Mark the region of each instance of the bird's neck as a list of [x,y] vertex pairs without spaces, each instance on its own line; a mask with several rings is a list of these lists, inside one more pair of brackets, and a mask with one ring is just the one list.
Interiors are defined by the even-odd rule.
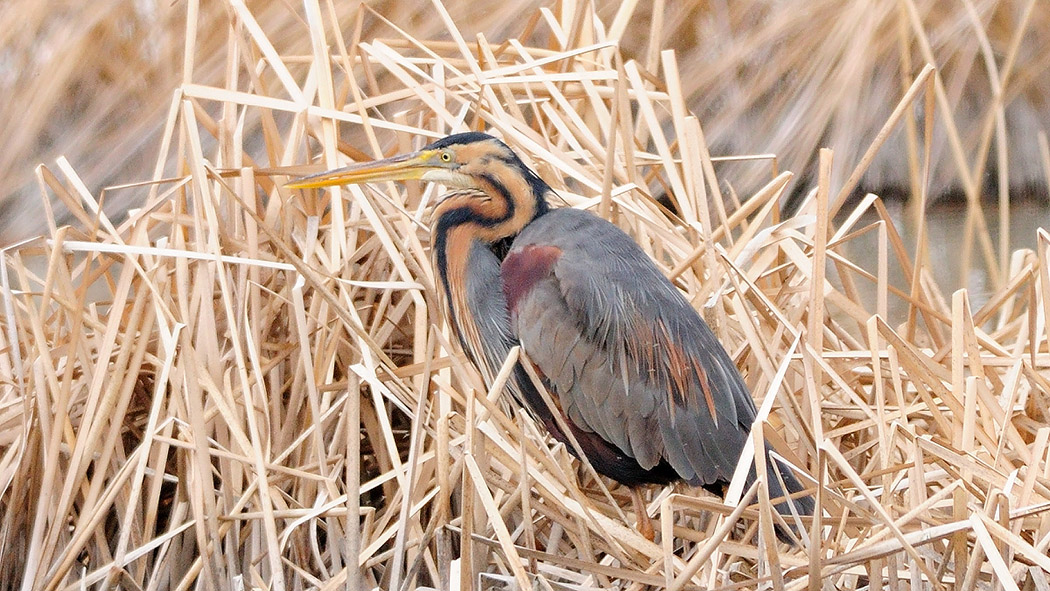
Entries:
[[[455,207],[444,207],[438,211],[432,234],[432,248],[435,267],[448,294],[449,283],[462,278],[456,276],[457,266],[465,263],[474,244],[480,243],[491,252],[500,263],[506,256],[513,241],[524,227],[548,210],[545,203],[531,212],[521,212],[512,204],[501,213],[497,213],[490,208],[485,212],[479,212],[487,205],[468,202]],[[443,202],[443,206],[456,197],[449,197]]]
[[435,221],[432,234],[434,263],[447,294],[452,283],[462,282],[465,278],[456,274],[457,266],[465,265],[474,244],[479,243],[491,252],[498,263],[505,258],[514,239],[529,224],[550,210],[545,198],[550,189],[539,177],[533,174],[475,175],[475,187],[455,191],[445,196],[435,209]]
[[485,332],[478,324],[478,310],[499,310],[498,306],[487,306],[480,302],[489,301],[495,297],[502,297],[500,273],[501,260],[493,248],[497,246],[480,243],[469,227],[463,225],[443,227],[439,226],[434,235],[433,262],[438,275],[449,322],[464,351],[479,369],[487,383],[491,383],[499,366],[512,345],[498,346],[502,341],[491,334],[491,323],[497,318],[487,318],[490,331],[486,340]]
[[[526,226],[549,210],[545,200],[533,198],[526,199],[514,199],[512,194],[507,192],[466,190],[457,192],[445,197],[435,210],[435,221],[431,235],[433,263],[446,294],[452,294],[466,284],[471,249],[477,244],[490,251],[497,266],[506,256],[514,239]],[[452,310],[456,309],[455,302],[450,302]]]
[[454,231],[467,234],[490,247],[502,259],[506,252],[501,246],[519,234],[528,224],[549,211],[549,207],[543,195],[534,193],[531,187],[510,186],[492,179],[481,178],[478,183],[484,188],[458,190],[444,197],[435,209],[434,242],[437,243],[440,237]]

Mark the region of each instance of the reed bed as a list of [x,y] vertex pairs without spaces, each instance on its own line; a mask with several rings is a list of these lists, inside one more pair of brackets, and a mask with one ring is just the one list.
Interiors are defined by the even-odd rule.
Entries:
[[[1037,133],[1050,118],[1050,14],[1037,0],[906,0],[875,0],[847,4],[834,0],[755,0],[744,2],[594,0],[597,15],[618,38],[622,52],[649,70],[659,70],[661,48],[676,50],[687,106],[700,117],[713,154],[771,153],[796,176],[788,190],[792,204],[816,183],[819,148],[833,147],[832,182],[841,184],[889,117],[904,84],[925,62],[938,66],[937,119],[928,184],[932,200],[978,200],[982,197],[1031,196],[1046,200],[1048,194]],[[0,243],[7,244],[45,231],[32,170],[36,164],[67,156],[91,190],[152,176],[172,90],[185,80],[186,6],[161,0],[70,2],[6,0],[0,6],[0,132],[6,147],[0,154]],[[333,2],[325,8],[346,35],[359,28],[364,38],[392,36],[387,20],[418,39],[449,39],[444,21],[433,17],[432,0],[368,0],[369,10],[358,16],[359,2]],[[563,9],[545,0],[449,2],[444,5],[466,39],[483,32],[490,40],[521,39],[527,46],[547,41],[528,39],[529,21],[541,6]],[[919,131],[908,117],[893,132],[866,172],[860,186],[884,196],[917,196],[922,183],[915,153]],[[226,2],[197,3],[189,19],[195,20],[191,80],[209,86],[225,86]],[[309,54],[309,36],[298,35],[304,16],[279,2],[247,2],[254,17],[287,55]],[[718,172],[744,195],[754,194],[768,180],[751,166],[722,163]],[[104,205],[111,216],[136,205],[129,192],[117,192]],[[996,230],[1002,253],[1012,226],[1004,220]],[[967,235],[980,236],[981,214],[967,222]],[[1024,216],[1012,208],[1010,219]],[[72,221],[59,210],[63,224]]]
[[[196,2],[188,3],[185,79],[171,98],[153,178],[92,193],[65,159],[36,171],[50,232],[2,251],[3,329],[0,334],[0,587],[53,590],[118,587],[136,589],[536,588],[541,589],[1045,589],[1050,583],[1050,381],[1050,235],[1040,231],[1034,250],[1013,252],[988,302],[973,307],[966,291],[946,293],[931,280],[924,233],[906,245],[878,195],[847,201],[881,144],[870,143],[842,183],[831,181],[835,154],[821,150],[819,174],[795,215],[783,220],[777,207],[792,177],[770,156],[711,155],[699,120],[688,112],[674,52],[659,52],[650,67],[620,57],[616,17],[602,22],[584,2],[524,15],[523,41],[464,38],[439,2],[431,15],[444,26],[444,40],[419,39],[392,28],[387,38],[366,37],[334,18],[331,5],[308,0],[294,30],[268,30],[241,0],[226,0],[224,30],[225,82],[217,86],[195,80]],[[467,128],[499,134],[557,190],[562,205],[591,209],[627,229],[709,321],[744,373],[762,412],[754,434],[807,474],[820,511],[796,547],[776,543],[768,503],[734,503],[682,486],[648,490],[648,510],[660,526],[656,544],[636,533],[626,490],[591,473],[485,384],[456,347],[444,321],[428,258],[428,212],[436,187],[386,185],[296,193],[282,186],[292,176],[415,148],[430,139]],[[910,154],[922,177],[929,169],[937,81],[932,67],[905,72],[891,128],[916,111],[922,149]],[[739,195],[719,172],[728,162],[747,161],[767,177],[758,191]],[[874,236],[878,262],[868,269],[843,253]],[[117,193],[131,194],[138,207],[116,219],[101,206]],[[739,479],[728,495],[763,498],[766,489],[743,491]],[[308,51],[296,53],[292,39],[309,39]],[[75,223],[59,226],[59,211],[68,211]]]

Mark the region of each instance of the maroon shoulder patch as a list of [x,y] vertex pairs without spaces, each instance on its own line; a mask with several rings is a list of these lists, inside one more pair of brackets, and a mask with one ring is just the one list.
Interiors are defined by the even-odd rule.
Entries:
[[501,267],[504,294],[506,298],[509,310],[513,315],[520,299],[528,293],[536,283],[550,274],[554,264],[558,260],[562,253],[561,249],[547,245],[528,245],[521,249],[512,251],[504,260]]

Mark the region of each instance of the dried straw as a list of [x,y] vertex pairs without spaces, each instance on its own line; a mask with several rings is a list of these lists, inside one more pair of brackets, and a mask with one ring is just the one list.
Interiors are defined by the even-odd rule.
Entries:
[[[1039,233],[1037,250],[1012,252],[996,292],[976,311],[965,290],[945,295],[933,281],[923,242],[905,244],[881,200],[873,195],[845,207],[831,171],[839,157],[824,151],[818,182],[797,216],[781,221],[776,207],[792,175],[772,171],[754,194],[725,194],[699,121],[686,108],[675,54],[656,52],[648,66],[620,58],[616,15],[607,28],[586,3],[540,10],[518,42],[463,37],[440,3],[433,7],[449,41],[426,41],[396,31],[384,39],[365,37],[337,20],[332,5],[309,1],[293,29],[270,29],[240,0],[229,0],[209,24],[227,30],[223,85],[196,79],[198,5],[189,1],[185,77],[171,100],[153,179],[92,194],[66,160],[36,171],[46,207],[49,235],[2,250],[4,329],[0,334],[0,587],[25,589],[136,588],[410,589],[514,586],[546,589],[735,588],[1047,588],[1050,538],[1050,349],[1050,233]],[[769,493],[733,482],[729,503],[688,487],[649,490],[649,512],[662,523],[659,544],[637,535],[624,488],[597,479],[523,415],[504,412],[499,384],[486,388],[455,346],[440,313],[428,259],[427,205],[435,199],[434,187],[352,187],[307,195],[282,188],[289,176],[411,148],[430,138],[471,127],[500,135],[557,190],[565,205],[599,211],[629,231],[703,313],[741,367],[762,411],[754,435],[807,474],[821,511],[796,548],[775,544],[768,504],[748,505]],[[931,146],[938,87],[931,68],[903,73],[900,109],[924,106],[920,145]],[[114,220],[98,205],[114,193],[132,193],[139,207]],[[843,253],[874,235],[880,251],[875,268],[866,268]],[[929,170],[930,149],[910,154],[915,170]],[[57,210],[68,210],[76,223],[60,227]],[[891,260],[905,271],[899,282],[889,274]],[[868,158],[847,163],[862,175]]]

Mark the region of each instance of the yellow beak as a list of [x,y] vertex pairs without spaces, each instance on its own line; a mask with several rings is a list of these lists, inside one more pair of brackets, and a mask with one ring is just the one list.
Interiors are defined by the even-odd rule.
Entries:
[[373,182],[423,179],[427,172],[438,170],[447,170],[449,164],[441,160],[441,150],[423,150],[365,163],[360,163],[341,168],[299,178],[285,185],[287,188],[296,189],[316,188],[330,186]]

